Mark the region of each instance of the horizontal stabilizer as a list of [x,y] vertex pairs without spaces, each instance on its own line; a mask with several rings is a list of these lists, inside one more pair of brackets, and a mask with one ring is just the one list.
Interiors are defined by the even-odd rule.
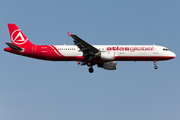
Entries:
[[12,50],[16,50],[19,51],[23,50],[23,49],[11,43],[7,43],[6,41],[6,43]]

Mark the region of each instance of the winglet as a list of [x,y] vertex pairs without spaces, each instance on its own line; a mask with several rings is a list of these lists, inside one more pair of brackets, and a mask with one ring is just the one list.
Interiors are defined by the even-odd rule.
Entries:
[[80,64],[79,60],[78,62],[77,60],[78,66]]
[[72,35],[72,34],[68,32],[67,31],[69,37],[70,36]]

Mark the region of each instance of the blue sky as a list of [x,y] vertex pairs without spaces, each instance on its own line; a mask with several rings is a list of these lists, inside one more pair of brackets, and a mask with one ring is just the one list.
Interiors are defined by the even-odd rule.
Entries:
[[[55,0],[47,1],[41,0],[37,1],[33,0],[29,1],[19,0],[14,1],[8,0],[1,0],[0,9],[0,13],[1,17],[0,22],[1,57],[0,61],[1,65],[0,73],[0,119],[5,120],[20,120],[24,119],[29,120],[37,120],[41,119],[46,120],[55,119],[72,120],[100,120],[98,119],[108,120],[112,119],[117,120],[121,119],[126,120],[150,120],[154,119],[158,120],[162,119],[167,120],[171,119],[176,120],[180,119],[179,111],[180,111],[180,72],[179,55],[180,51],[179,47],[180,41],[180,1],[176,0],[153,0],[149,1],[139,0],[121,0],[105,1],[101,0],[97,1],[93,0],[89,1],[77,0]],[[155,44],[167,47],[177,55],[174,60],[157,62],[158,70],[154,70],[154,62],[118,62],[118,67],[116,71],[108,71],[94,66],[95,70],[93,74],[89,74],[88,67],[82,66],[78,66],[76,62],[54,62],[38,60],[8,53],[2,50],[6,47],[5,42],[10,42],[9,32],[7,27],[7,23],[15,23],[29,39],[33,44],[47,44],[60,45],[62,44],[73,45],[73,39],[67,36],[67,31],[76,34],[91,44],[99,45],[103,44],[118,45],[136,45],[140,44],[144,45]]]

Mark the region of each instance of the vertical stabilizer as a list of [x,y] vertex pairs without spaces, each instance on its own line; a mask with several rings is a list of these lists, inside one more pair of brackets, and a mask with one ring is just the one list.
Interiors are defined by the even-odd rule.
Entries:
[[12,44],[13,44],[21,48],[24,48],[33,46],[34,44],[31,43],[28,39],[18,27],[14,24],[8,24],[9,31]]

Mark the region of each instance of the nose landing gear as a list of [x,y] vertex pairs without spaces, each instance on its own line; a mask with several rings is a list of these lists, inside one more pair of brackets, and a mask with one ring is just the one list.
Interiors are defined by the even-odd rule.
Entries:
[[158,69],[158,66],[156,64],[156,59],[154,62],[154,69]]

